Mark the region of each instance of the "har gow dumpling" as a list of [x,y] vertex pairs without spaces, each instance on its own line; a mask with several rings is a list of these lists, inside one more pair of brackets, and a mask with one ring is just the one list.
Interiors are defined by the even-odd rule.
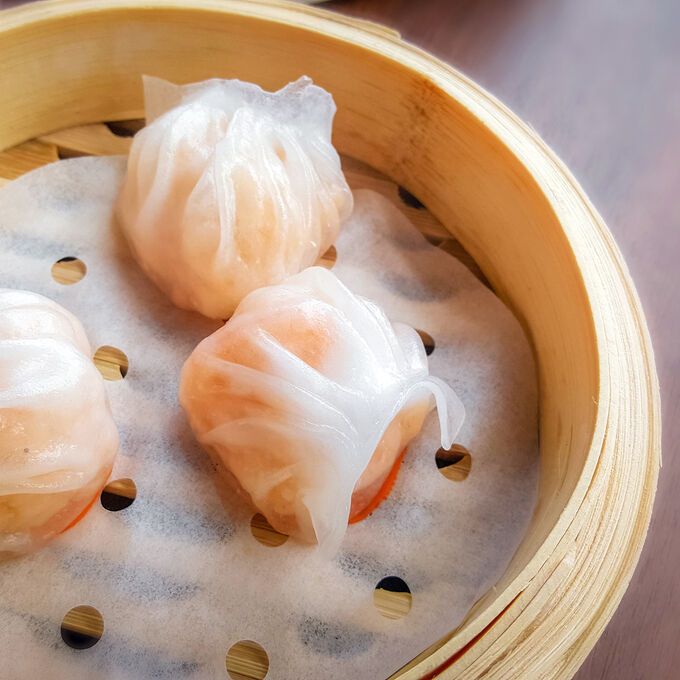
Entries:
[[70,312],[43,296],[19,290],[0,289],[0,559],[15,556],[37,548],[73,524],[89,506],[106,482],[118,447],[118,433],[111,416],[102,378],[92,361],[89,343],[81,324]]
[[135,136],[128,161],[127,172],[117,206],[118,219],[140,267],[179,306],[215,318],[228,318],[247,292],[277,282],[315,263],[337,238],[341,222],[352,212],[352,196],[342,172],[339,157],[330,140],[335,106],[330,94],[304,77],[272,94],[255,85],[235,80],[212,80],[180,87],[156,78],[144,77],[147,126]]
[[426,416],[437,402],[443,447],[450,447],[465,417],[461,402],[445,383],[430,376],[424,347],[416,331],[402,323],[391,324],[377,305],[352,293],[328,270],[314,266],[278,285],[256,290],[243,300],[229,322],[198,345],[183,367],[179,396],[197,439],[220,459],[248,497],[276,529],[335,552],[351,519],[369,513],[408,443],[419,433]]

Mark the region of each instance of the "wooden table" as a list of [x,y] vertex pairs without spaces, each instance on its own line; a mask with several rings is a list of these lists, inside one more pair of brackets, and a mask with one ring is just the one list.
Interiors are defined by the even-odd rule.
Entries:
[[[680,314],[675,292],[680,288],[680,2],[675,0],[420,0],[332,0],[326,7],[393,26],[408,40],[441,57],[486,87],[526,120],[551,144],[579,179],[613,231],[638,286],[654,342],[662,392],[664,416],[664,462],[649,537],[629,589],[607,630],[578,674],[577,679],[660,680],[680,678],[680,496],[680,334]],[[22,0],[0,0],[0,8],[18,5]]]

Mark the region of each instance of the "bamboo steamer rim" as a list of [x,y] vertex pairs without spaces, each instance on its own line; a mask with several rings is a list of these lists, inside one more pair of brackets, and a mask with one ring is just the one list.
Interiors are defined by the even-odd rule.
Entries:
[[[599,355],[598,409],[590,451],[575,489],[550,533],[519,576],[485,608],[474,612],[458,630],[432,646],[397,675],[406,679],[441,673],[448,677],[507,677],[509,667],[515,677],[567,677],[573,674],[593,646],[622,597],[638,559],[650,519],[660,460],[659,392],[649,334],[634,285],[609,231],[575,179],[545,143],[510,111],[472,81],[429,54],[401,40],[395,32],[377,25],[278,0],[139,0],[48,0],[3,12],[0,18],[0,41],[14,30],[97,12],[176,10],[186,12],[231,14],[300,28],[365,49],[426,77],[430,83],[471,112],[522,163],[548,201],[563,230],[565,243],[578,265],[586,292]],[[627,488],[628,518],[607,518],[608,503],[621,487],[621,477],[634,488]],[[617,320],[616,312],[591,303],[610,299],[625,300],[631,319]],[[622,333],[632,350],[625,356],[610,356],[609,347],[611,333]],[[625,417],[634,422],[636,457],[628,441],[619,441],[618,425]],[[639,407],[632,393],[625,413],[614,395],[637,386],[644,397]],[[580,573],[592,567],[592,552],[604,552],[610,561],[593,576]],[[571,602],[581,602],[579,615],[574,614]],[[606,553],[614,540],[621,550]]]

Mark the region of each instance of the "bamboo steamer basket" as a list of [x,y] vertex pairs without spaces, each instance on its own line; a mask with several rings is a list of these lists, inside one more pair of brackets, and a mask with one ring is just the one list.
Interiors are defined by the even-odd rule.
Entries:
[[[660,423],[658,386],[646,323],[630,276],[609,231],[571,174],[533,131],[475,83],[384,27],[277,0],[53,0],[1,13],[0,20],[0,151],[70,126],[142,117],[141,73],[152,73],[180,83],[215,77],[240,77],[273,90],[304,73],[332,92],[339,107],[333,141],[342,152],[363,161],[414,193],[475,259],[498,294],[513,309],[529,335],[538,360],[540,389],[540,490],[534,517],[519,549],[498,584],[475,604],[463,624],[426,650],[392,677],[521,678],[571,677],[591,649],[621,599],[638,558],[650,517],[660,461]],[[19,147],[18,163],[36,151],[35,141]]]

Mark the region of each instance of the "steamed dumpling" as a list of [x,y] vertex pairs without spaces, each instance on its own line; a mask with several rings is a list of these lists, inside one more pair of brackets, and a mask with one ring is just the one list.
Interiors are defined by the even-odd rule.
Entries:
[[37,548],[76,521],[96,497],[108,478],[118,446],[118,434],[112,419],[101,376],[91,360],[90,346],[81,324],[71,313],[45,297],[25,291],[0,289],[0,559],[20,554]]
[[200,343],[183,366],[179,397],[198,440],[221,459],[248,497],[276,529],[309,542],[318,542],[332,552],[338,547],[350,519],[366,513],[380,493],[405,447],[419,432],[435,401],[439,412],[442,446],[450,447],[465,415],[460,401],[445,383],[428,375],[427,359],[421,339],[411,327],[399,323],[391,324],[377,305],[350,292],[331,272],[314,266],[278,285],[257,290],[246,297],[227,324]]
[[147,126],[134,137],[127,172],[118,203],[118,218],[136,259],[150,278],[179,306],[215,318],[227,318],[246,294],[261,286],[277,283],[313,264],[335,242],[341,223],[352,211],[352,198],[330,137],[335,108],[331,95],[304,77],[275,93],[265,92],[256,85],[235,80],[213,80],[181,87],[156,78],[144,77]]

